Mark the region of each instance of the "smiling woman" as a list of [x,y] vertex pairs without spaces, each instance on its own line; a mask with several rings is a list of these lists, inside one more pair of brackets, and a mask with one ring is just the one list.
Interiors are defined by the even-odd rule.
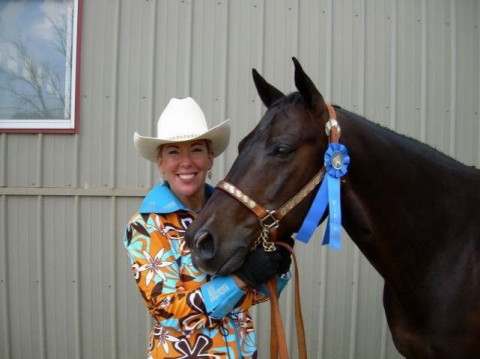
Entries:
[[80,17],[83,0],[29,1],[16,1],[10,0],[0,2],[0,132],[41,132],[74,133],[78,130],[78,106],[81,22]]
[[[190,250],[183,237],[186,230],[213,192],[213,187],[205,183],[207,175],[213,164],[214,158],[222,153],[228,144],[231,129],[228,120],[208,130],[204,113],[192,98],[178,99],[173,98],[159,117],[157,125],[157,137],[145,137],[134,133],[134,143],[140,154],[157,165],[164,180],[148,193],[139,210],[132,218],[126,228],[124,242],[138,287],[149,311],[156,321],[150,335],[148,358],[180,357],[185,358],[213,357],[218,358],[257,358],[255,333],[249,310],[252,305],[267,300],[261,285],[274,276],[288,272],[290,258],[288,253],[280,251],[267,253],[263,249],[252,252],[237,272],[232,275],[214,278],[193,265]],[[244,258],[246,254],[236,250],[228,259]],[[288,274],[278,278],[280,290],[288,278]]]

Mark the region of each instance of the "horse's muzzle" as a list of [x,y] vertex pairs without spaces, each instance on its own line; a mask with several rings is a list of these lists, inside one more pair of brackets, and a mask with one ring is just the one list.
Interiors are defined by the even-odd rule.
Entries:
[[247,252],[246,247],[224,248],[220,252],[216,236],[206,229],[202,229],[193,233],[193,237],[189,238],[190,248],[192,256],[192,261],[195,267],[204,272],[211,275],[226,275],[230,274],[239,268],[243,262]]
[[191,251],[193,264],[199,269],[207,273],[212,274],[208,267],[207,263],[210,263],[215,256],[215,240],[211,233],[206,230],[201,230],[194,233],[193,238],[188,238],[187,242],[190,244],[190,249]]

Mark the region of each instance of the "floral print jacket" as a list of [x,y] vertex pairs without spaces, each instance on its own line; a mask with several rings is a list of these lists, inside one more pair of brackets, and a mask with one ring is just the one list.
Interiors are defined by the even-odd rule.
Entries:
[[[255,332],[248,308],[252,305],[268,299],[261,293],[253,290],[244,291],[238,288],[231,276],[213,278],[196,269],[192,264],[190,251],[183,238],[185,230],[195,217],[195,213],[189,210],[175,197],[166,184],[158,184],[146,197],[139,212],[132,217],[125,230],[124,241],[138,288],[150,313],[156,320],[151,332],[148,349],[148,358],[213,358],[217,359],[230,358],[257,358]],[[213,190],[208,184],[205,191],[209,196]]]

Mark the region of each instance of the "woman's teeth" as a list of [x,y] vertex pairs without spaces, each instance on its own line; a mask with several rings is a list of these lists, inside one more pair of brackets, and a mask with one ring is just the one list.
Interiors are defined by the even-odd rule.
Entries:
[[194,176],[194,174],[180,174],[179,177],[184,180],[188,180],[193,178]]

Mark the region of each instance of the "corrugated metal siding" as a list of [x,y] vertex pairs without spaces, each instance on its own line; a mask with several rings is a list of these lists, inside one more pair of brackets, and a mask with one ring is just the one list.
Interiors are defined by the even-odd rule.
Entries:
[[[222,178],[236,156],[236,144],[254,127],[264,111],[251,79],[251,67],[257,68],[267,80],[285,92],[294,91],[292,56],[297,56],[326,99],[395,130],[421,140],[469,165],[480,166],[480,58],[480,6],[478,0],[247,0],[164,0],[84,0],[82,59],[81,124],[79,135],[0,135],[0,358],[144,358],[151,323],[134,283],[121,241],[123,226],[137,208],[145,191],[157,181],[156,169],[137,155],[132,142],[133,131],[153,136],[159,114],[171,97],[193,96],[201,104],[212,126],[229,117],[232,121],[233,135],[229,149],[215,161],[214,182]],[[297,245],[309,358],[398,359],[382,310],[382,280],[347,236],[341,253],[320,247],[321,227],[313,244]],[[254,308],[261,358],[268,357],[268,305]],[[289,285],[281,300],[292,354],[296,357],[292,289]]]

